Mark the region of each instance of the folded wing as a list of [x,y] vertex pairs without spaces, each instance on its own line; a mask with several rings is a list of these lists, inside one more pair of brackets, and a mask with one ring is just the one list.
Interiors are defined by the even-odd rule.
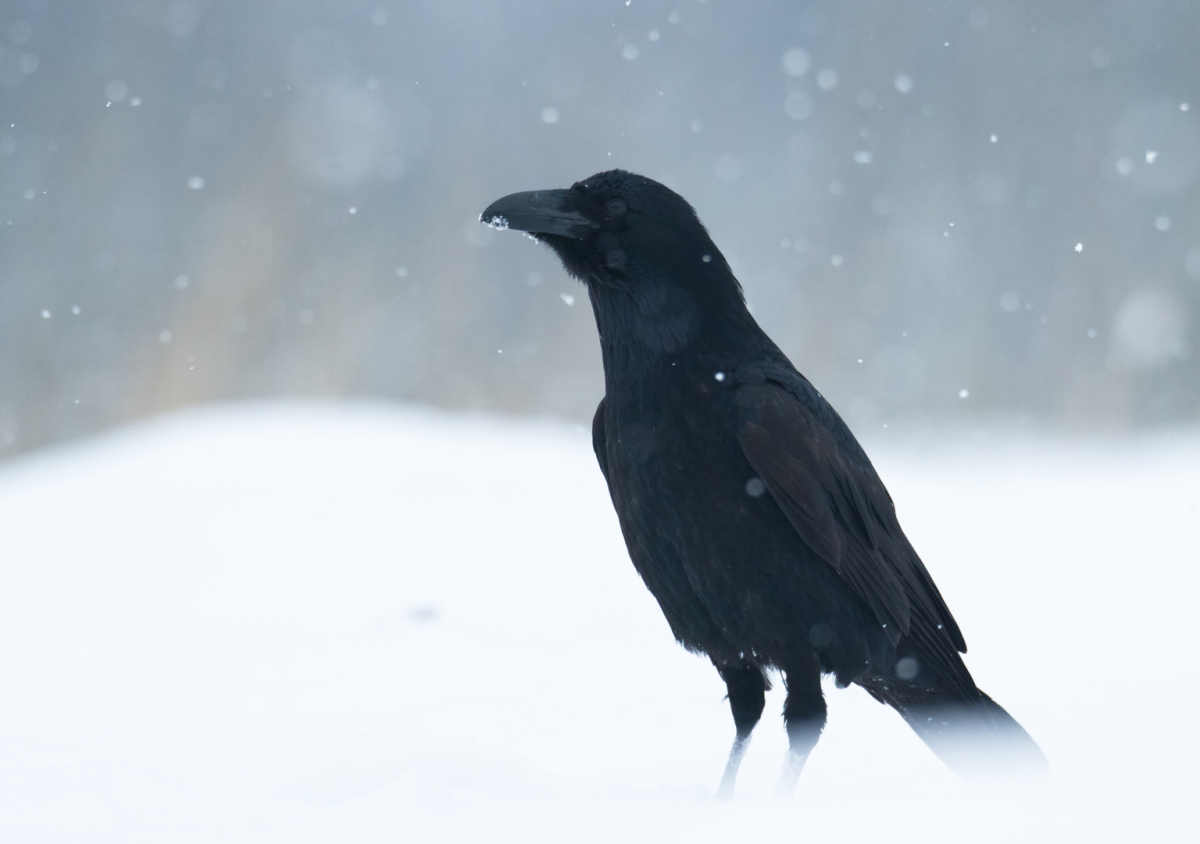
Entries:
[[901,529],[890,496],[866,456],[840,418],[807,381],[791,372],[776,380],[764,378],[737,386],[738,439],[748,460],[805,545],[836,570],[856,594],[869,605],[893,645],[906,635],[949,682],[973,685],[957,654],[966,650],[965,641],[935,584]]

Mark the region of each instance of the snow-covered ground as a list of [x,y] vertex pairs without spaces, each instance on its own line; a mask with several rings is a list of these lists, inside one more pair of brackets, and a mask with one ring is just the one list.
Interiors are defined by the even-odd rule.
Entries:
[[1040,742],[1056,772],[1053,787],[998,795],[975,794],[945,769],[894,714],[857,689],[829,690],[830,723],[789,804],[769,799],[784,747],[780,690],[772,691],[732,804],[711,801],[733,733],[723,687],[709,663],[680,649],[628,561],[586,434],[563,426],[457,417],[373,405],[267,405],[192,412],[11,462],[0,469],[0,841],[313,842],[838,840],[951,841],[1184,840],[1193,836],[1200,749],[1197,612],[1200,510],[1200,435],[1135,443],[1026,441],[874,451],[906,527],[965,631],[975,678]]

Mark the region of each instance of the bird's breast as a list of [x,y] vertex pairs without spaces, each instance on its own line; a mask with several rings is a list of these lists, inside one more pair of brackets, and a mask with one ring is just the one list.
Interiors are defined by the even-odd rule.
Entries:
[[746,518],[748,509],[760,509],[761,502],[746,491],[761,492],[753,483],[755,475],[736,438],[736,409],[729,381],[683,375],[676,379],[661,379],[658,395],[635,394],[631,401],[622,401],[620,395],[606,397],[606,433],[610,482],[623,528],[646,542],[680,556],[680,562],[695,566],[697,556],[716,550],[717,539],[734,535],[718,526],[729,526]]

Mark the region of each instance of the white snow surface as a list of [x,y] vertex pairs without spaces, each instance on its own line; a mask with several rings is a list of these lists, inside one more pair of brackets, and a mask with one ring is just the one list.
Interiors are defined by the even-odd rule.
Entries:
[[585,432],[561,425],[463,417],[375,405],[272,404],[197,410],[12,461],[0,469],[0,835],[4,842],[890,841],[1183,840],[1193,828],[1200,738],[1196,647],[1197,531],[1200,521],[1200,437],[1084,443],[1046,439],[872,450],[905,526],[966,633],[975,680],[1027,727],[1052,761],[1055,783],[978,794],[952,775],[893,713],[860,690],[827,688],[830,722],[789,803],[770,799],[785,746],[778,681],[745,760],[734,802],[712,801],[734,730],[721,683],[708,661],[682,651],[632,568]]

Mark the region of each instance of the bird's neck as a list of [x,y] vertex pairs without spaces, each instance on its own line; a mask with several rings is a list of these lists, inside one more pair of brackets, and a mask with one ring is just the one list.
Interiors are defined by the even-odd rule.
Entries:
[[634,289],[616,289],[589,285],[589,293],[600,336],[607,395],[615,397],[662,386],[664,376],[685,377],[691,375],[710,377],[724,367],[731,371],[762,343],[763,334],[745,307],[735,288],[727,295],[698,295],[681,287],[644,285]]

